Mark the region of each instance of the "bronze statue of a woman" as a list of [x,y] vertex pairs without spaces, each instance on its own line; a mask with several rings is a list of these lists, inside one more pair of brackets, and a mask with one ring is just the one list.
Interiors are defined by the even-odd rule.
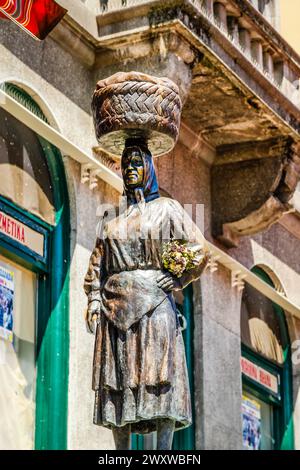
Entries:
[[163,268],[162,253],[165,241],[172,239],[183,240],[188,246],[206,251],[203,235],[193,222],[188,223],[182,206],[175,200],[160,196],[152,156],[147,146],[147,142],[140,139],[127,139],[121,162],[122,173],[127,204],[123,212],[108,220],[104,220],[102,234],[97,239],[86,276],[84,286],[88,299],[88,324],[93,330],[93,317],[97,315],[97,322],[93,366],[93,388],[95,392],[94,423],[112,429],[117,449],[130,449],[130,434],[157,431],[157,449],[171,449],[173,432],[191,425],[191,404],[184,345],[172,291],[181,289],[201,275],[208,261],[206,254],[198,265],[178,278]]

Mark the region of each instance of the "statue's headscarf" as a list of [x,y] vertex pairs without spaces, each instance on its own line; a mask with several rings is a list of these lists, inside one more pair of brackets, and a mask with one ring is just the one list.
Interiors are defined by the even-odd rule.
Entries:
[[139,202],[142,196],[146,203],[161,196],[159,194],[159,189],[152,156],[149,150],[145,144],[135,140],[133,142],[129,141],[126,143],[126,147],[123,153],[122,159],[123,161],[123,156],[128,154],[131,149],[138,151],[142,159],[143,163],[144,170],[143,181],[142,186],[133,190],[127,187],[124,181],[124,193],[127,197],[129,202],[132,203]]

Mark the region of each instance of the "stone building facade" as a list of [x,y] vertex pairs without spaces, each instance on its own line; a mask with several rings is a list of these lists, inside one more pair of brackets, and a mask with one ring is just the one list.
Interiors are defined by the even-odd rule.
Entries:
[[[300,449],[300,305],[300,199],[298,187],[300,168],[300,96],[299,91],[300,57],[280,35],[278,2],[237,0],[152,0],[105,0],[63,0],[69,13],[43,42],[35,41],[11,22],[1,20],[0,37],[1,120],[8,124],[3,131],[0,164],[5,175],[0,184],[0,211],[44,237],[44,252],[37,254],[35,242],[25,248],[10,234],[0,229],[0,264],[5,272],[14,272],[13,296],[21,296],[24,284],[17,282],[18,268],[34,274],[31,312],[37,328],[30,340],[18,331],[21,343],[32,343],[36,352],[31,371],[29,355],[24,359],[21,346],[16,356],[16,370],[32,380],[32,393],[27,395],[21,380],[17,385],[9,381],[8,352],[2,348],[2,373],[8,388],[15,387],[26,396],[22,405],[34,410],[35,423],[29,419],[23,424],[29,437],[18,441],[18,447],[85,449],[114,449],[111,431],[92,425],[93,393],[90,386],[94,337],[86,333],[84,318],[86,300],[82,287],[90,253],[95,243],[98,207],[103,203],[117,204],[121,189],[118,169],[107,167],[105,158],[97,149],[90,108],[91,96],[97,81],[118,71],[140,71],[159,76],[167,76],[178,84],[184,105],[179,142],[173,151],[157,160],[156,165],[161,191],[184,204],[204,204],[203,230],[214,255],[212,267],[177,302],[188,318],[185,335],[194,406],[194,427],[176,438],[177,449],[238,449],[250,447]],[[42,176],[44,159],[49,167],[53,193],[44,198],[45,189]],[[14,446],[8,435],[0,432],[0,448]],[[49,307],[41,304],[42,288],[49,294]],[[17,160],[15,137],[22,148],[23,159]],[[143,444],[151,448],[156,436],[150,436]],[[40,153],[40,161],[33,156],[37,147]],[[135,438],[134,447],[142,445],[139,438]],[[33,171],[28,171],[28,157]]]

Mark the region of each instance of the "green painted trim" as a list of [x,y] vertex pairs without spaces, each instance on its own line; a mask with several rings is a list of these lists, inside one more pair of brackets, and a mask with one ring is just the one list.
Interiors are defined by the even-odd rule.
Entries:
[[[69,277],[70,255],[70,218],[69,203],[64,166],[60,152],[41,137],[37,136],[39,140],[47,162],[53,186],[54,203],[56,215],[56,223],[54,227],[48,226],[49,232],[49,260],[48,264],[51,268],[49,274],[40,272],[38,282],[38,292],[37,353],[36,408],[36,421],[35,444],[36,449],[67,449],[68,370],[69,364]],[[41,109],[25,91],[10,83],[5,83],[4,87],[6,92],[28,109],[46,122],[48,122]],[[46,226],[40,220],[40,226]]]
[[140,434],[132,434],[131,437],[131,449],[134,450],[143,450],[144,448],[144,436]]
[[[69,345],[69,277],[70,255],[70,218],[66,179],[62,160],[60,152],[40,137],[40,141],[46,156],[53,184],[54,203],[57,217],[57,223],[52,233],[50,250],[51,256],[50,264],[52,268],[49,277],[48,286],[41,280],[41,289],[45,294],[43,299],[50,299],[50,315],[42,319],[39,330],[39,334],[42,339],[39,350],[37,366],[36,423],[36,449],[67,449],[67,425],[68,391]],[[44,305],[45,312],[48,306]]]
[[184,295],[183,312],[186,322],[186,328],[183,332],[183,337],[185,345],[186,359],[188,371],[192,404],[192,411],[193,421],[192,425],[187,428],[178,431],[174,433],[173,446],[173,450],[195,450],[195,418],[194,395],[194,328],[193,305],[193,288],[191,283],[183,291]]
[[20,88],[14,84],[9,82],[4,82],[1,86],[4,92],[11,96],[16,101],[21,104],[30,111],[42,120],[48,124],[50,124],[43,112],[39,106],[30,95]]
[[[282,335],[286,344],[284,351],[284,361],[283,365],[279,365],[258,354],[250,348],[242,344],[242,354],[250,359],[260,366],[266,368],[271,372],[279,374],[281,385],[281,401],[276,400],[275,398],[261,387],[243,376],[243,383],[248,390],[255,394],[265,401],[274,403],[274,425],[275,445],[277,450],[294,450],[293,406],[292,393],[292,374],[291,351],[288,329],[284,312],[282,308],[272,301],[275,313],[278,317],[280,323],[280,327]],[[255,266],[252,270],[254,273],[268,284],[274,287],[272,280],[262,268]]]

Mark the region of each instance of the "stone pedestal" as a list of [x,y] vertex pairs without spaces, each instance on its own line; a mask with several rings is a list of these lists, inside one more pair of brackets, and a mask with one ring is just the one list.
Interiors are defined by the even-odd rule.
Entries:
[[242,420],[241,415],[242,387],[240,365],[241,346],[240,335],[240,294],[231,287],[230,272],[222,268],[216,272],[204,274],[200,281],[194,284],[194,321],[195,329],[194,336],[195,358],[195,383],[196,449],[215,450],[237,450],[242,448]]

